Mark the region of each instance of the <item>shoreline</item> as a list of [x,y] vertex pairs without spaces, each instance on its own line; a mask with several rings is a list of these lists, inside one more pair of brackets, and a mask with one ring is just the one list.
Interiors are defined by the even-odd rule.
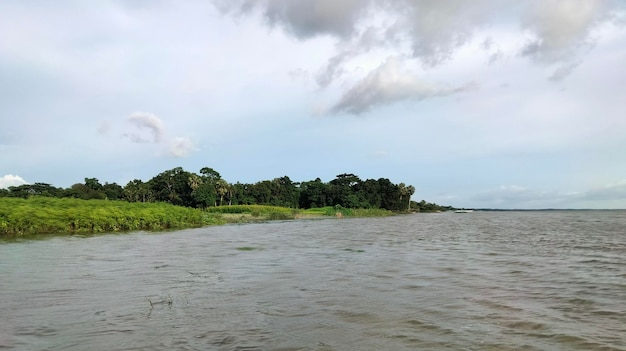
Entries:
[[391,211],[378,209],[352,209],[331,207],[307,209],[297,209],[260,205],[229,205],[200,209],[184,207],[163,203],[130,203],[125,201],[107,200],[86,200],[62,198],[33,197],[28,199],[14,198],[0,198],[0,240],[23,239],[59,236],[92,236],[100,234],[127,233],[140,231],[157,232],[195,228],[217,225],[232,224],[257,223],[279,220],[376,217],[391,216],[397,214]]

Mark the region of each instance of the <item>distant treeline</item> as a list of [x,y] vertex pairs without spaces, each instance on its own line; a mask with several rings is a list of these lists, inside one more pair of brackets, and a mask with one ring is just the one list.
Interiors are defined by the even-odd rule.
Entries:
[[451,206],[442,206],[424,201],[419,202],[411,201],[411,196],[416,192],[414,187],[403,183],[395,184],[385,178],[361,180],[357,175],[344,173],[327,183],[318,179],[302,182],[294,182],[287,176],[250,184],[237,182],[233,184],[223,179],[218,171],[207,167],[202,168],[198,174],[186,171],[181,166],[158,174],[146,182],[136,179],[123,186],[113,183],[101,184],[97,178],[85,178],[83,183],[77,183],[68,188],[58,188],[46,183],[38,183],[15,186],[0,190],[0,197],[11,197],[28,198],[34,196],[65,198],[123,200],[131,202],[163,202],[185,207],[202,208],[229,205],[268,205],[304,209],[331,206],[350,208],[384,209],[394,211],[407,211],[430,212],[451,210]]

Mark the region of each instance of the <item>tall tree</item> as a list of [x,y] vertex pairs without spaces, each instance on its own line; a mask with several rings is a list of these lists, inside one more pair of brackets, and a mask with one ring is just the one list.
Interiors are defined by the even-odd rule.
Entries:
[[154,177],[149,181],[151,189],[153,190],[156,200],[170,203],[176,205],[193,207],[195,203],[192,193],[191,187],[188,181],[190,176],[189,172],[184,171],[182,167],[178,167],[165,171]]
[[320,178],[316,178],[315,180],[304,182],[301,183],[300,187],[300,191],[299,206],[302,208],[320,208],[325,206],[330,205],[328,197],[328,185],[322,182]]
[[222,206],[224,199],[225,196],[229,194],[230,190],[230,187],[228,182],[222,179],[218,179],[215,183],[215,188],[220,200],[219,205]]
[[411,197],[415,192],[416,190],[414,186],[410,185],[407,188],[407,210],[410,210],[411,208]]
[[120,200],[124,198],[124,189],[119,185],[115,183],[106,183],[101,187],[101,191],[105,193],[107,199],[112,200]]

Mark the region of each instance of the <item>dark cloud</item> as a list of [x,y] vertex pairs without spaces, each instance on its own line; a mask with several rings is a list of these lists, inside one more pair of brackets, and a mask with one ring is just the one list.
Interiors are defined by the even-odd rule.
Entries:
[[224,12],[247,13],[259,7],[270,26],[282,26],[300,40],[326,34],[348,39],[353,34],[356,23],[372,1],[368,0],[326,0],[304,1],[280,0],[242,0],[238,1],[226,0],[213,1]]

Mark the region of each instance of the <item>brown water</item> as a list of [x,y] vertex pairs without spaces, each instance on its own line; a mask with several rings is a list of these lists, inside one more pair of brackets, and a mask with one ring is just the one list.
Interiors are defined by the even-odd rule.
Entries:
[[626,350],[626,211],[565,211],[561,212],[489,212],[406,215],[389,218],[309,220],[215,227],[156,234],[138,233],[81,238],[59,237],[46,240],[0,243],[0,349],[21,350],[533,350]]

